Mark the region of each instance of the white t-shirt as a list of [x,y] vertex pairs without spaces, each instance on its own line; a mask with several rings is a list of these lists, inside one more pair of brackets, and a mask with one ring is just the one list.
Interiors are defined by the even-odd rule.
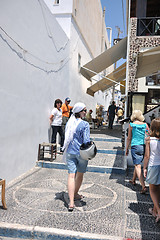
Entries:
[[150,137],[150,153],[149,166],[153,166],[160,165],[160,140],[155,137]]
[[51,113],[53,116],[53,120],[51,125],[54,126],[61,126],[62,124],[62,110],[60,109],[59,111],[57,108],[53,108],[52,112]]

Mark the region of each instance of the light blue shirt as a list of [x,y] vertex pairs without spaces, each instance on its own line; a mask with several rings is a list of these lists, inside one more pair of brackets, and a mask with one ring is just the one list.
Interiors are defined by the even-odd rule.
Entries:
[[140,124],[130,123],[130,125],[132,128],[132,135],[131,146],[138,145],[143,145],[144,143],[145,135],[145,131],[147,126],[146,123],[142,124]]
[[78,125],[76,129],[76,132],[74,134],[73,139],[70,143],[67,150],[67,153],[77,155],[79,155],[80,146],[84,143],[90,142],[90,130],[89,123],[85,121],[82,120]]

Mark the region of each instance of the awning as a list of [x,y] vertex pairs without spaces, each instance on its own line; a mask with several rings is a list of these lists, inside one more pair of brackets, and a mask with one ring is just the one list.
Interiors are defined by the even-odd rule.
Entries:
[[100,90],[103,91],[107,89],[116,84],[125,79],[126,75],[126,62],[121,65],[121,66],[116,69],[111,73],[104,78],[99,81],[91,86],[92,87],[87,88],[87,93],[92,96],[94,96],[94,93]]
[[147,76],[151,75],[155,73],[159,70],[160,70],[160,46],[156,47],[155,47],[147,51],[140,53],[139,52],[138,59],[138,63],[137,67],[136,78],[144,77]]
[[83,76],[89,80],[90,80],[90,78],[99,73],[113,64],[121,58],[125,58],[126,57],[127,45],[127,37],[126,37],[120,41],[115,45],[104,52],[86,64],[82,67],[81,66],[80,72]]

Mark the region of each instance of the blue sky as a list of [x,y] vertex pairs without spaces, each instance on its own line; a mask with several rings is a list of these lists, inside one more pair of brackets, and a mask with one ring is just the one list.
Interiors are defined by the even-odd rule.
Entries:
[[[111,45],[113,46],[113,39],[117,38],[118,34],[118,30],[117,30],[116,26],[118,26],[122,32],[119,36],[120,38],[124,38],[127,34],[126,33],[126,0],[101,0],[102,10],[105,6],[105,17],[106,27],[111,27],[112,29],[112,41]],[[126,61],[126,59],[122,59],[122,58],[118,61],[117,62],[117,67],[118,67]],[[108,32],[108,38],[109,36],[109,30]],[[123,3],[123,9],[122,6],[122,1]]]
[[[102,8],[102,10],[105,6],[105,17],[106,27],[111,27],[112,29],[112,46],[113,44],[113,39],[118,37],[118,32],[116,26],[118,26],[123,33],[120,34],[120,38],[124,38],[126,35],[126,0],[101,0]],[[122,4],[123,2],[124,10],[124,17],[123,15]]]

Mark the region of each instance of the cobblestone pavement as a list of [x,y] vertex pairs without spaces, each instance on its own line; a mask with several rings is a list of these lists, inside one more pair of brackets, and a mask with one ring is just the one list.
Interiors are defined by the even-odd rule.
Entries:
[[[68,198],[67,189],[67,170],[63,169],[46,168],[34,167],[33,169],[11,182],[7,185],[6,194],[7,210],[0,209],[0,240],[12,240],[12,237],[17,240],[23,237],[23,239],[102,239],[108,239],[121,240],[127,239],[160,240],[160,224],[156,224],[154,219],[148,212],[148,208],[153,206],[149,194],[143,195],[139,193],[140,187],[138,180],[136,187],[128,183],[132,175],[133,169],[128,169],[125,174],[116,174],[112,172],[108,174],[100,172],[87,172],[84,177],[84,181],[80,193],[86,197],[80,201],[75,201],[75,210],[71,213],[67,211]],[[110,150],[115,147],[121,149],[120,134],[120,130],[118,138],[118,129],[113,130],[113,136],[110,136],[108,132],[102,129],[102,134],[97,133],[90,136],[95,139],[96,145],[98,142],[98,149],[103,149]],[[106,154],[106,163],[104,160],[102,166],[106,166],[111,161],[109,168],[116,168],[118,161],[119,160],[121,168],[124,167],[122,155],[116,153]],[[101,160],[106,153],[97,153],[97,166]],[[115,140],[108,145],[108,139]],[[104,141],[107,143],[105,147]],[[57,155],[58,160],[60,155]]]

